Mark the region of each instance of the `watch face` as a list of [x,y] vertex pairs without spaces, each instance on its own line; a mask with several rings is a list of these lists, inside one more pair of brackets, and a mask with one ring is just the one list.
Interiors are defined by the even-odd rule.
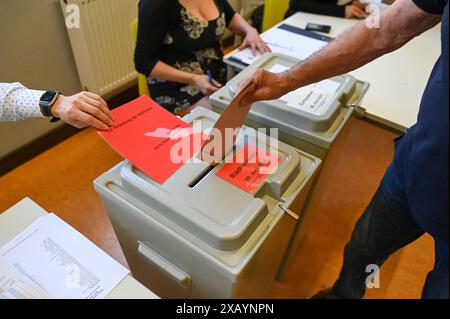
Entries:
[[41,97],[41,102],[43,102],[47,104],[51,103],[54,99],[57,94],[57,92],[51,91],[46,91]]

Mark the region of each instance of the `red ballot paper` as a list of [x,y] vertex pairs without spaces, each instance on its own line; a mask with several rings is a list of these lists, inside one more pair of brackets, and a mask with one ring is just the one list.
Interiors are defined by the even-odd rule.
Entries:
[[249,193],[254,193],[269,175],[275,173],[281,158],[276,155],[254,145],[244,145],[246,146],[234,155],[232,162],[224,164],[220,170],[215,174],[219,177],[241,189]]
[[164,182],[196,153],[201,149],[203,138],[201,132],[194,132],[192,127],[163,108],[147,96],[143,96],[112,111],[116,119],[112,128],[107,131],[100,131],[101,136],[118,152],[150,177],[160,184]]

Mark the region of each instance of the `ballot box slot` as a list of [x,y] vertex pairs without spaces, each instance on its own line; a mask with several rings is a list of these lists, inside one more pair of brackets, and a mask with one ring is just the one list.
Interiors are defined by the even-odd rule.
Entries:
[[216,166],[217,165],[210,165],[206,168],[189,183],[189,187],[192,188],[194,188],[201,182],[213,171]]

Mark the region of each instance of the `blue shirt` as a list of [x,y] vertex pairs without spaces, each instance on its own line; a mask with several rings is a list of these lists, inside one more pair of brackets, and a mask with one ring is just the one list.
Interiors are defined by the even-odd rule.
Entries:
[[403,183],[409,206],[418,224],[435,238],[444,242],[448,245],[449,237],[449,90],[448,75],[449,71],[448,38],[448,17],[449,13],[448,0],[413,0],[416,5],[425,12],[442,15],[441,38],[441,55],[434,67],[423,95],[417,122],[413,127],[409,129],[405,137],[399,142],[394,159],[394,164],[399,170]]

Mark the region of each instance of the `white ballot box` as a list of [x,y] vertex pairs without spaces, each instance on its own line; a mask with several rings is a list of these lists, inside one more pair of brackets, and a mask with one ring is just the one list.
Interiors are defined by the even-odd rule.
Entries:
[[[212,166],[204,162],[191,160],[182,165],[173,175],[162,184],[158,184],[127,161],[123,162],[101,176],[94,183],[107,210],[133,275],[141,282],[162,297],[175,298],[252,298],[265,297],[275,278],[297,224],[301,221],[304,204],[321,161],[317,158],[283,143],[277,144],[265,135],[263,139],[252,129],[243,127],[236,143],[236,154],[255,146],[278,156],[278,169],[267,173],[264,181],[251,191],[239,186],[239,181],[227,182],[226,178],[246,179],[250,176],[239,176],[242,168],[233,166],[230,162],[233,154],[229,154],[222,163]],[[204,131],[210,129],[219,118],[217,113],[198,107],[183,120]],[[233,168],[223,177],[219,176],[229,168]]]
[[[359,81],[350,75],[342,75],[293,91],[277,100],[257,102],[252,106],[246,124],[256,128],[279,128],[279,136],[281,140],[288,144],[320,158],[325,159],[332,145],[355,110],[360,104],[369,87],[368,83]],[[247,78],[252,71],[259,68],[275,73],[286,71],[301,61],[286,55],[275,53],[269,53],[245,69],[209,98],[214,110],[218,112],[223,112],[233,98],[236,90],[240,82]]]
[[[251,108],[246,125],[255,128],[277,128],[279,139],[287,144],[320,158],[324,163],[333,144],[340,135],[353,113],[361,109],[360,104],[369,87],[368,83],[356,80],[352,75],[342,75],[304,87],[289,93],[277,100],[256,102]],[[220,113],[225,109],[233,98],[240,82],[247,78],[254,69],[260,68],[275,73],[280,73],[290,69],[300,61],[293,57],[277,53],[271,53],[265,55],[240,73],[209,98],[214,110]],[[286,268],[307,233],[309,215],[310,210],[305,209],[303,222],[298,224],[287,255],[280,270],[278,278],[282,278]],[[312,193],[315,187],[315,182],[312,187]]]
[[[2,254],[0,258],[0,272],[5,273],[5,269],[17,271],[17,277],[6,278],[0,274],[5,284],[16,284],[20,289],[19,293],[14,286],[9,297],[24,298],[61,298],[62,294],[68,298],[76,298],[71,288],[78,288],[65,285],[61,286],[56,280],[57,275],[54,270],[65,267],[70,259],[71,264],[80,265],[79,270],[88,276],[84,276],[82,280],[87,280],[91,290],[98,290],[89,295],[85,294],[81,298],[95,298],[108,291],[106,298],[117,299],[154,299],[158,297],[130,276],[122,266],[101,251],[84,237],[54,215],[48,213],[30,199],[26,198],[0,215],[0,247],[2,247]],[[41,243],[28,243],[38,245],[43,249],[35,249],[26,255],[20,255],[22,246],[27,245],[28,240],[34,241],[33,235],[39,238],[39,231],[44,237],[50,235]],[[94,262],[100,271],[92,272],[81,260],[76,258],[87,254],[86,258],[94,258]],[[41,288],[51,287],[60,294],[55,296]],[[77,247],[73,247],[77,243],[84,243],[79,249],[87,248],[85,252],[80,250],[78,256],[72,255],[77,253]],[[15,253],[14,265],[7,265],[8,258]],[[108,278],[113,272],[113,268],[118,272],[115,283],[112,278]],[[109,289],[107,283],[102,283],[101,279],[109,279],[113,284]],[[26,273],[28,266],[37,271],[33,274]],[[69,241],[64,241],[64,232],[72,236]],[[104,265],[110,265],[102,270],[101,269]],[[50,224],[50,228],[44,227]],[[65,283],[71,283],[66,279]],[[63,232],[58,234],[59,229]]]

